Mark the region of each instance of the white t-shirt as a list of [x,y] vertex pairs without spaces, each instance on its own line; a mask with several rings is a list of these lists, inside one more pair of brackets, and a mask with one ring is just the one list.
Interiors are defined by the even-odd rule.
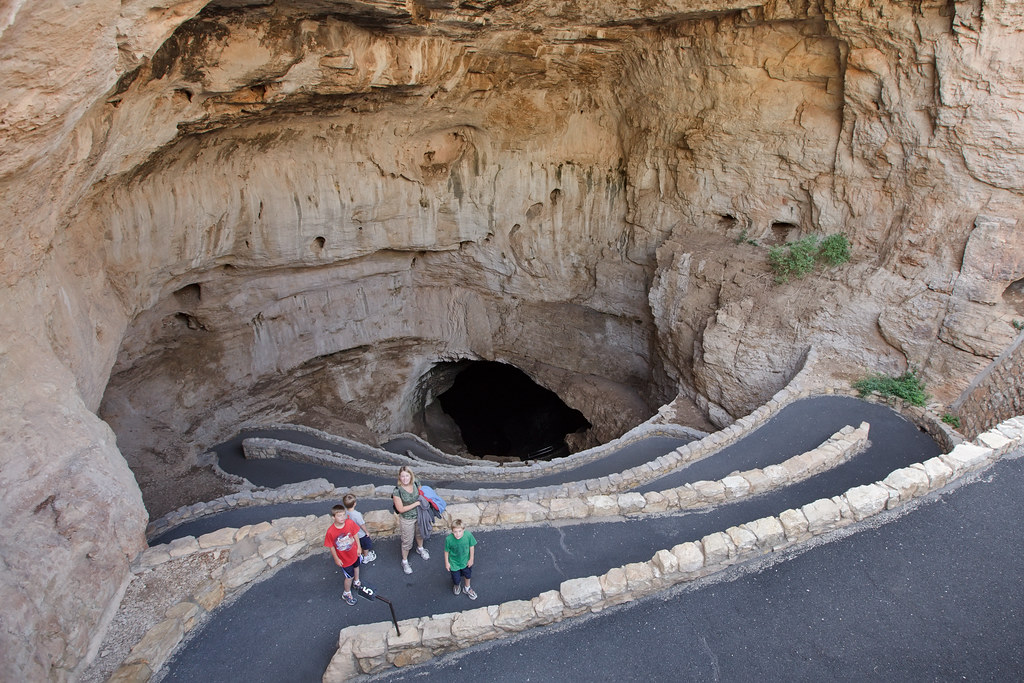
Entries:
[[346,510],[348,518],[355,522],[360,528],[358,536],[360,539],[367,535],[363,528],[366,525],[362,514],[354,509]]

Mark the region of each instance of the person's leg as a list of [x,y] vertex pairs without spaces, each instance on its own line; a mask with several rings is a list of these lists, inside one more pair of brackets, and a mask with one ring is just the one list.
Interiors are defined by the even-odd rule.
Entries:
[[415,531],[415,539],[417,547],[417,552],[423,560],[428,560],[430,556],[429,553],[423,544],[424,540],[421,534],[418,522],[414,527]]
[[464,581],[464,586],[467,591],[470,589],[471,583],[472,567],[467,567],[460,570],[460,571]]
[[350,605],[356,605],[356,600],[351,592],[353,581],[358,579],[358,558],[355,564],[348,567],[343,567],[344,581],[344,592],[342,597],[345,602]]
[[403,562],[407,562],[408,554],[412,547],[415,533],[416,521],[415,519],[400,518],[401,544],[401,552]]
[[367,535],[359,538],[361,546],[363,561],[367,562],[371,562],[376,559],[376,553],[372,550],[373,544],[371,537]]

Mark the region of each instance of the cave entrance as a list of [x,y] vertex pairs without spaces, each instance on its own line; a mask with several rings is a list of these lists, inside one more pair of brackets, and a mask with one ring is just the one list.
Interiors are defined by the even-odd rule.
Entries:
[[552,391],[537,384],[523,371],[511,365],[492,361],[461,361],[457,363],[441,363],[431,372],[450,381],[450,386],[437,395],[436,403],[458,428],[466,450],[476,457],[517,458],[521,460],[546,459],[568,455],[569,449],[565,440],[566,435],[592,427],[581,412],[568,406]]

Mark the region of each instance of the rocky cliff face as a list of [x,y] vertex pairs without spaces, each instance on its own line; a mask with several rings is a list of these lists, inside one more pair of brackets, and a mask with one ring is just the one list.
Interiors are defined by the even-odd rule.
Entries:
[[[4,605],[2,671],[33,679],[65,679],[82,664],[143,538],[145,519],[216,488],[197,466],[201,451],[248,421],[301,420],[371,441],[411,426],[435,390],[422,381],[435,363],[465,358],[511,362],[554,391],[595,425],[590,441],[615,437],[681,391],[721,424],[745,413],[781,386],[813,343],[834,378],[918,366],[937,400],[948,405],[1015,336],[1014,321],[1024,319],[1024,244],[1018,224],[1024,181],[1024,24],[1018,4],[995,1],[957,3],[665,1],[630,9],[617,2],[273,2],[90,3],[73,11],[45,0],[26,0],[7,9],[0,27],[0,190],[3,194],[0,320],[3,510],[1,599]],[[805,235],[839,232],[853,243],[853,262],[785,285],[773,285],[766,248]]]

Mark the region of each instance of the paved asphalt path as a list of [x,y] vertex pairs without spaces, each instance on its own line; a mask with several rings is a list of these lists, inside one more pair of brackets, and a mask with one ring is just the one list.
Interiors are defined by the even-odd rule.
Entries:
[[1024,512],[1024,450],[1019,450],[967,484],[928,496],[915,509],[887,514],[889,521],[860,524],[843,537],[771,564],[733,572],[724,581],[675,590],[598,614],[588,619],[533,631],[516,638],[379,677],[387,682],[433,680],[454,683],[473,681],[851,681],[1024,681]]
[[[881,444],[896,439],[910,449],[909,462],[920,462],[934,454],[935,443],[923,433],[912,435],[914,429],[907,420],[887,407],[844,396],[822,396],[804,399],[788,405],[771,420],[738,443],[637,489],[642,492],[665,489],[700,480],[718,480],[734,471],[767,466],[814,448],[845,425],[857,426],[864,420],[871,422],[870,439]],[[287,460],[246,460],[241,454],[241,440],[254,434],[247,432],[215,448],[225,469],[260,484],[274,487],[295,481],[324,477],[341,486],[365,484],[392,484],[393,480]],[[520,482],[478,485],[490,488],[515,488],[550,485],[603,476],[652,460],[687,442],[683,439],[652,437],[629,445],[614,454],[575,469]],[[239,508],[200,518],[174,528],[150,541],[154,545],[191,535],[196,537],[226,527],[241,527],[283,517],[327,514],[330,505],[322,502],[287,503]],[[858,479],[861,457],[832,473],[838,485]],[[389,501],[366,499],[359,503],[360,511],[389,509]],[[436,488],[477,488],[472,482],[425,481]],[[287,432],[307,439],[304,443],[322,448],[325,444],[313,436],[299,432]],[[284,434],[265,429],[258,434],[277,439]],[[885,458],[883,450],[874,452]]]
[[[555,588],[567,578],[600,574],[611,567],[649,559],[655,551],[742,523],[845,491],[849,486],[876,481],[898,467],[937,455],[940,449],[912,424],[888,410],[893,417],[891,433],[876,441],[873,422],[871,448],[852,462],[858,464],[855,474],[827,472],[806,481],[738,503],[683,515],[626,521],[572,524],[479,532],[474,584],[481,598],[472,604],[465,596],[452,596],[441,556],[442,538],[437,535],[426,543],[433,556],[426,562],[411,556],[414,574],[401,574],[396,539],[383,539],[377,545],[379,559],[364,570],[363,580],[394,601],[399,619],[464,609],[516,599],[526,599]],[[363,601],[351,608],[340,601],[341,574],[325,553],[317,553],[286,566],[271,577],[247,590],[228,606],[221,608],[167,666],[167,680],[319,681],[336,647],[337,632],[347,625],[387,620],[388,612],[384,603]],[[648,658],[653,648],[637,650]],[[873,411],[875,405],[854,400],[864,406]],[[880,412],[876,421],[885,422]]]
[[[222,469],[248,479],[257,485],[275,487],[298,481],[324,477],[340,488],[371,483],[375,485],[394,485],[394,477],[376,477],[357,472],[282,459],[244,459],[241,447],[242,440],[256,435],[254,431],[247,431],[214,448]],[[455,481],[447,480],[422,482],[439,489],[475,489],[530,488],[604,476],[653,460],[690,441],[685,438],[654,436],[632,443],[607,456],[572,469],[521,481],[479,483],[468,480]],[[178,526],[151,540],[152,546],[190,535],[195,537],[226,527],[238,528],[283,517],[327,514],[334,502],[307,502],[281,503],[232,509],[199,518]],[[259,430],[260,437],[290,439],[294,436],[304,437],[303,443],[321,448],[331,445],[307,434],[289,431]],[[358,508],[361,512],[391,508],[390,500],[363,499]]]

